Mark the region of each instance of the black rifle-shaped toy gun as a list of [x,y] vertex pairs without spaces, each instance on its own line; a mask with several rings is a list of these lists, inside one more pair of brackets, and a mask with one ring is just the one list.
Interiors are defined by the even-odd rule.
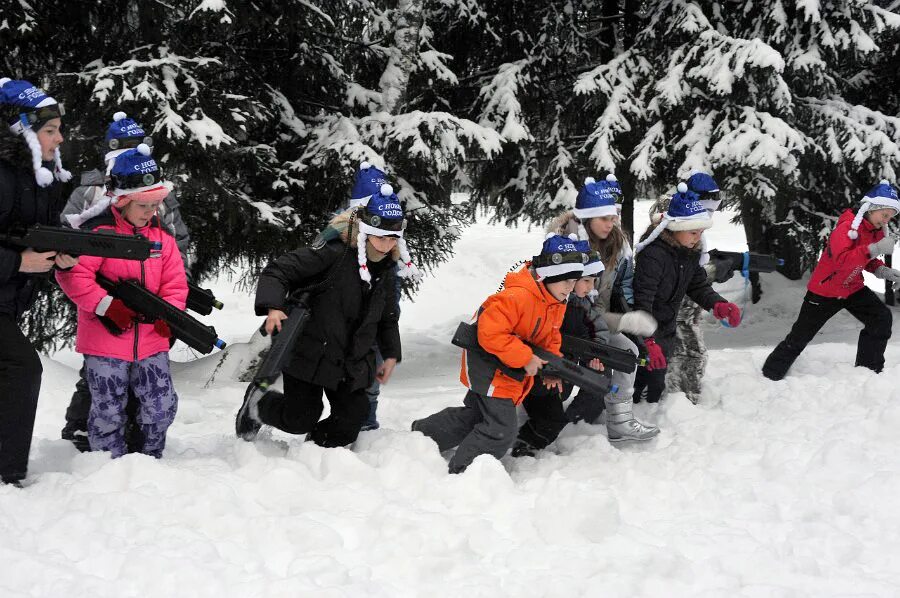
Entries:
[[74,256],[90,256],[137,260],[143,261],[149,258],[152,250],[160,251],[162,247],[160,242],[151,241],[140,235],[126,235],[102,230],[96,231],[86,231],[61,227],[35,225],[26,229],[13,229],[0,233],[0,242],[37,251],[54,251]]
[[[583,366],[553,354],[542,348],[523,340],[536,356],[547,362],[541,369],[541,373],[546,376],[556,376],[578,387],[601,396],[618,390],[617,386],[612,384],[610,378],[599,372]],[[504,363],[495,355],[482,348],[478,342],[477,325],[460,322],[451,342],[456,346],[478,354],[507,376],[519,381],[523,380],[527,374],[523,368],[513,368]]]
[[569,335],[562,335],[561,352],[565,355],[571,356],[582,362],[586,362],[596,358],[600,360],[604,367],[626,373],[633,373],[637,367],[646,365],[646,359],[641,358],[629,351]]
[[[288,318],[282,321],[281,331],[273,333],[271,346],[246,390],[244,400],[236,418],[236,435],[247,441],[253,441],[259,430],[257,408],[259,401],[279,378],[288,360],[297,341],[310,317],[308,304],[310,292],[303,292],[297,297],[291,297],[288,303]],[[265,323],[260,329],[261,334],[266,335]]]
[[189,292],[186,303],[186,309],[190,310],[202,315],[208,315],[212,312],[213,308],[220,310],[224,307],[224,304],[216,298],[211,290],[199,287],[199,285],[189,282],[188,284]]
[[784,266],[784,260],[767,254],[761,254],[749,252],[730,252],[713,249],[708,252],[710,260],[725,265],[730,271],[739,272],[752,272],[769,273],[773,272],[780,266]]
[[157,320],[164,320],[169,327],[174,338],[180,340],[192,348],[204,354],[210,354],[214,348],[224,349],[227,343],[218,338],[215,328],[203,324],[185,312],[148,290],[136,281],[123,281],[113,282],[98,273],[97,281],[110,295],[120,300],[129,308],[139,315],[143,323],[151,323]]

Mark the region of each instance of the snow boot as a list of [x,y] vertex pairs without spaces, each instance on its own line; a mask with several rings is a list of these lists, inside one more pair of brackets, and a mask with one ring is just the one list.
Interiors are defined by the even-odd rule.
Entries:
[[622,402],[612,402],[607,396],[606,400],[607,426],[608,438],[610,442],[632,441],[647,441],[659,434],[659,427],[643,424],[634,418],[633,411],[633,401],[629,398]]
[[265,392],[256,386],[252,384],[246,391],[243,403],[236,416],[235,427],[236,435],[246,441],[254,441],[262,425],[259,415],[258,405]]
[[530,457],[535,457],[536,449],[526,442],[518,439],[512,449],[511,456],[516,458],[525,456]]
[[74,420],[67,422],[61,432],[61,438],[69,441],[81,452],[90,452],[90,447],[88,437],[86,420]]

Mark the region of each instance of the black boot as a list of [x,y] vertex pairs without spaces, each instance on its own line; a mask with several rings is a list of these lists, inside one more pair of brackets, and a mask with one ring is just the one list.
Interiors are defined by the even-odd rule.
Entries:
[[69,441],[81,452],[90,452],[90,448],[87,430],[87,420],[73,420],[67,422],[61,432],[61,438]]
[[264,397],[266,393],[254,384],[251,384],[246,391],[243,403],[236,416],[235,427],[236,435],[246,441],[254,441],[261,427],[262,423],[259,417],[259,403]]

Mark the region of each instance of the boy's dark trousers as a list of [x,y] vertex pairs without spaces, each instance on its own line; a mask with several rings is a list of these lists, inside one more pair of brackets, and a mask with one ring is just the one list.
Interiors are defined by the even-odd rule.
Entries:
[[38,354],[20,330],[16,321],[8,315],[0,315],[0,369],[0,476],[3,482],[10,483],[21,481],[26,477],[28,461],[38,399],[41,385],[42,367]]
[[[646,392],[645,400],[650,403],[658,403],[665,390],[665,381],[667,368],[657,369],[650,371],[646,368],[638,368],[634,384],[633,402],[639,403],[645,390]],[[663,351],[663,353],[667,360],[672,353],[676,340],[676,336],[674,332],[671,335],[663,337],[654,337],[655,342]]]
[[773,380],[782,380],[796,359],[827,321],[844,308],[865,325],[859,335],[857,352],[855,365],[866,367],[879,373],[884,367],[884,353],[892,331],[892,315],[890,311],[870,288],[864,287],[845,299],[824,297],[808,291],[804,299],[798,318],[787,337],[782,341],[768,357],[763,367],[763,375]]
[[421,432],[435,441],[442,452],[458,446],[457,450],[449,463],[449,473],[461,473],[481,454],[489,454],[500,460],[511,447],[516,439],[518,423],[515,403],[509,399],[484,396],[469,390],[464,399],[464,407],[450,407],[423,419],[413,422],[412,429]]
[[[262,422],[292,434],[309,434],[308,439],[323,447],[336,447],[349,445],[355,441],[369,413],[369,400],[365,388],[360,388],[352,391],[342,382],[334,391],[302,380],[283,372],[283,380],[284,394],[270,390],[259,402],[259,417]],[[329,402],[331,411],[329,418],[319,421],[324,408],[322,400],[323,391]]]
[[517,443],[523,443],[534,450],[541,450],[553,442],[569,422],[568,414],[563,408],[563,401],[572,393],[573,385],[564,382],[564,389],[562,393],[555,387],[549,389],[545,387],[541,377],[535,377],[535,383],[531,390],[524,400],[523,405],[529,418],[519,429]]

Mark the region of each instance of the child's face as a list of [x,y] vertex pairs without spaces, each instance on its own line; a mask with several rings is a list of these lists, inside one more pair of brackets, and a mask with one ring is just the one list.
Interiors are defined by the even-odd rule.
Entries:
[[574,292],[577,297],[582,298],[586,297],[594,287],[594,283],[595,279],[592,277],[584,277],[577,281],[574,287]]
[[561,302],[565,301],[572,292],[578,280],[573,279],[569,280],[566,280],[548,283],[544,283],[548,291],[556,300]]
[[617,217],[615,216],[606,216],[604,217],[595,217],[590,219],[590,224],[589,224],[591,232],[599,239],[604,240],[608,238],[611,231],[615,225]]
[[374,249],[378,252],[385,255],[391,252],[397,244],[397,238],[392,236],[368,236],[368,240]]
[[61,145],[64,140],[61,130],[61,118],[53,118],[46,122],[36,133],[41,148],[42,158],[43,161],[50,161],[54,159],[56,149]]
[[884,208],[882,209],[870,210],[866,212],[865,217],[875,228],[880,228],[887,224],[897,213],[891,208]]
[[133,200],[125,206],[122,215],[133,225],[139,228],[147,226],[157,210],[160,202],[156,201]]
[[673,237],[680,246],[688,248],[695,248],[700,241],[703,232],[702,228],[697,230],[677,231],[672,232]]

